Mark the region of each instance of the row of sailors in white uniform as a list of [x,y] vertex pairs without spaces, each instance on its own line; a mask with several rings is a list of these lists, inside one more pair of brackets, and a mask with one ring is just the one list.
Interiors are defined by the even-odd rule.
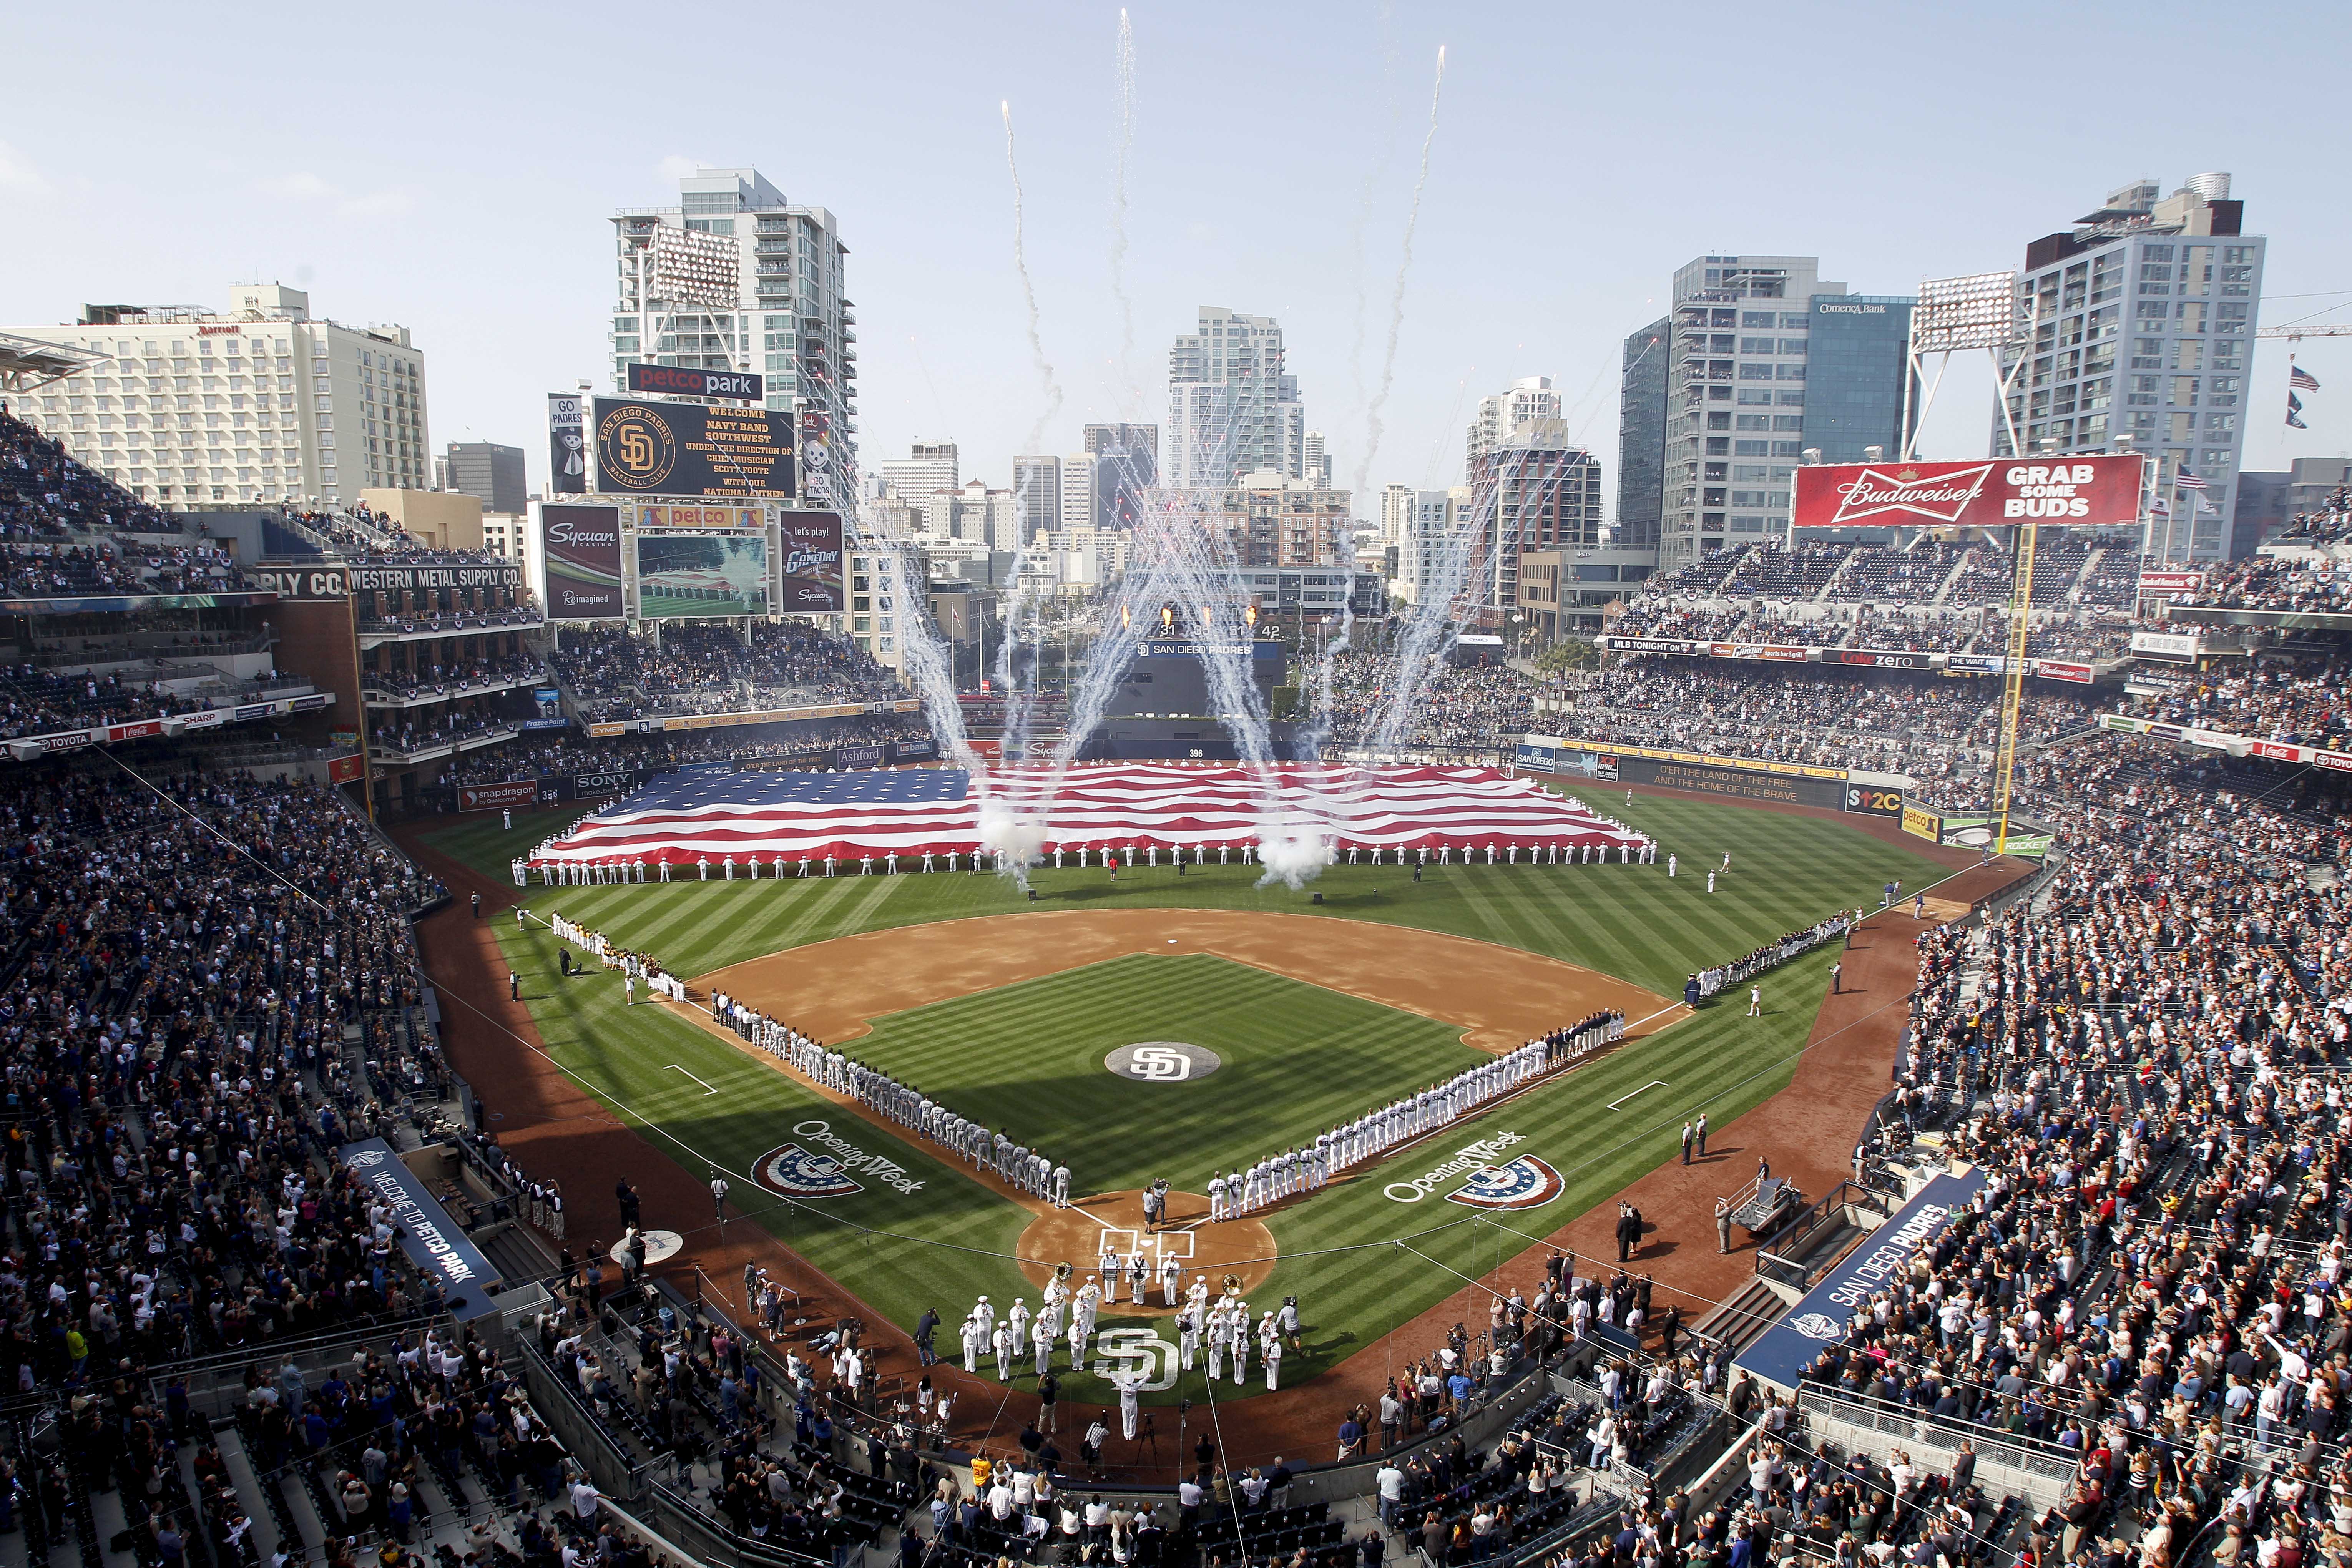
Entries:
[[[540,868],[546,884],[579,886],[672,882],[678,861],[618,858],[547,862]],[[1483,847],[1486,865],[1518,864],[1523,848],[1529,865],[1590,864],[1608,860],[1610,844],[1438,845],[1434,863],[1448,866],[1457,853],[1467,866]],[[781,852],[765,861],[754,853],[739,861],[730,855],[715,861],[705,855],[693,863],[697,880],[734,880],[740,865],[749,879],[758,879],[764,865],[771,879],[784,879],[790,863],[798,878],[835,877],[836,863],[846,868],[849,857],[802,857],[789,863]],[[1107,845],[1055,847],[1050,851],[1054,868],[1064,869],[1066,853],[1083,869],[1091,863],[1133,867],[1139,858],[1149,867],[1158,867],[1162,848],[1154,843],[1141,848]],[[1370,865],[1432,864],[1431,848],[1350,845],[1345,849],[1346,863],[1352,866],[1367,852]],[[953,873],[967,858],[975,872],[991,863],[999,871],[1011,869],[1008,852],[975,850],[945,852],[945,869]],[[878,862],[886,874],[898,875],[901,855],[892,850],[856,858],[860,875],[873,875]],[[1621,863],[1654,864],[1656,844],[1646,840],[1616,844]],[[1255,844],[1216,845],[1217,864],[1226,866],[1237,847],[1243,866],[1255,864]],[[530,863],[519,857],[509,864],[518,886],[528,886]],[[1211,846],[1194,845],[1190,864],[1204,867]],[[922,873],[935,872],[935,851],[923,851],[919,858]],[[1340,847],[1331,843],[1325,847],[1326,864],[1339,864]],[[1185,864],[1185,846],[1169,847],[1170,864]],[[912,869],[918,857],[910,850],[905,857]]]
[[[643,955],[625,950],[615,950],[603,934],[573,922],[555,911],[546,918],[551,931],[560,938],[583,948],[608,964],[617,964],[632,981],[642,981],[650,991],[683,1003],[689,1001],[688,987],[673,974],[656,972]],[[518,908],[518,921],[527,927],[528,910]]]
[[1063,1207],[1068,1205],[1072,1177],[1068,1168],[933,1101],[919,1090],[723,996],[714,996],[713,1006],[747,1031],[748,1038],[823,1088],[852,1098],[953,1152],[1024,1193]]
[[1212,1221],[1234,1218],[1297,1194],[1321,1188],[1331,1173],[1378,1156],[1389,1148],[1444,1126],[1546,1070],[1553,1054],[1547,1041],[1538,1040],[1459,1074],[1453,1079],[1374,1111],[1334,1131],[1318,1134],[1311,1147],[1283,1151],[1244,1171],[1212,1178],[1208,1185]]
[[[1070,1311],[1066,1335],[1073,1372],[1087,1371],[1103,1297],[1090,1279],[1074,1296],[1058,1279],[1047,1286],[1039,1310],[1033,1315],[1020,1298],[1001,1320],[987,1296],[982,1296],[959,1329],[966,1372],[979,1374],[983,1358],[992,1354],[1001,1382],[1010,1382],[1024,1359],[1040,1378],[1052,1371],[1055,1345],[1064,1340],[1063,1314]],[[1235,1384],[1244,1381],[1252,1340],[1255,1341],[1269,1391],[1276,1388],[1286,1335],[1295,1341],[1301,1330],[1296,1306],[1287,1300],[1279,1312],[1265,1310],[1253,1325],[1249,1302],[1230,1291],[1212,1303],[1206,1276],[1197,1274],[1175,1319],[1181,1370],[1192,1372],[1205,1340],[1209,1378],[1223,1377],[1228,1355]],[[1168,1286],[1169,1305],[1174,1306],[1180,1267]]]

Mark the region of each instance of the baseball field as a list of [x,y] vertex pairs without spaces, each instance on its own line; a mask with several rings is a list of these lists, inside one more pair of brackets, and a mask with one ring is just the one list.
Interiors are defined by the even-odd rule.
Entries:
[[[1090,1273],[1107,1232],[1122,1251],[1137,1244],[1137,1190],[1166,1179],[1186,1220],[1212,1174],[1264,1156],[1607,1005],[1635,1022],[1628,1042],[1346,1178],[1236,1225],[1188,1224],[1144,1245],[1211,1279],[1239,1273],[1256,1309],[1297,1296],[1309,1331],[1281,1370],[1285,1387],[1327,1369],[1611,1196],[1670,1154],[1680,1122],[1702,1110],[1719,1126],[1786,1085],[1822,1003],[1833,951],[1817,952],[1765,977],[1763,1016],[1748,1018],[1745,987],[1690,1010],[1680,1005],[1685,976],[1865,900],[1889,879],[1923,889],[1943,875],[1931,861],[1841,822],[1670,797],[1644,797],[1615,811],[1681,857],[1678,877],[1661,865],[1462,868],[1333,867],[1306,891],[1257,888],[1252,868],[1038,872],[1034,903],[998,877],[941,874],[530,889],[527,929],[506,913],[496,931],[546,1051],[651,1144],[700,1179],[717,1166],[730,1183],[728,1224],[759,1224],[902,1328],[935,1307],[944,1352],[975,1298],[1030,1300],[1058,1261]],[[704,998],[713,984],[1071,1168],[1075,1208],[1056,1213],[889,1122],[813,1087],[694,1010],[625,997],[616,970],[562,975],[551,912],[656,958]],[[1156,1403],[1199,1395],[1199,1373],[1176,1376],[1157,1289],[1148,1309],[1106,1309]],[[427,837],[428,845],[495,876],[551,830],[544,815],[508,833],[488,816]],[[1115,1074],[1105,1058],[1139,1043],[1179,1043],[1215,1067],[1171,1081]],[[1510,1208],[1460,1201],[1477,1168],[1517,1161],[1536,1174]],[[708,1209],[646,1220],[694,1236],[715,1222]],[[1074,1398],[1106,1397],[1098,1379],[1072,1379],[1057,1363]],[[1710,895],[1705,872],[1729,851],[1733,864]]]

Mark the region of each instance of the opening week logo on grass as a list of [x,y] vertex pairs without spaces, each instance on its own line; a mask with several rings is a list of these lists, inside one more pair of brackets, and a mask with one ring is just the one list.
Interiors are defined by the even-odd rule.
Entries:
[[1539,1206],[1558,1196],[1564,1188],[1563,1177],[1545,1161],[1528,1154],[1502,1164],[1477,1171],[1461,1189],[1447,1195],[1447,1201],[1469,1206],[1497,1210],[1517,1210]]
[[865,1184],[849,1173],[854,1171],[902,1194],[911,1194],[924,1185],[894,1161],[835,1136],[827,1121],[814,1119],[795,1124],[792,1131],[810,1146],[790,1142],[763,1156],[754,1166],[754,1177],[764,1186],[793,1198],[844,1196],[865,1190]]
[[1436,1193],[1466,1172],[1470,1177],[1458,1190],[1445,1194],[1446,1201],[1487,1209],[1526,1209],[1542,1205],[1559,1196],[1565,1187],[1563,1178],[1548,1162],[1532,1155],[1520,1155],[1498,1164],[1496,1158],[1524,1140],[1524,1133],[1504,1131],[1457,1149],[1454,1157],[1412,1178],[1389,1183],[1381,1190],[1391,1202],[1416,1203]]

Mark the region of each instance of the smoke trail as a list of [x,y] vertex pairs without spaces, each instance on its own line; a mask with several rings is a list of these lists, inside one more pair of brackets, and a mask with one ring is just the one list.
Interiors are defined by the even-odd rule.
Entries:
[[1046,426],[1062,406],[1063,394],[1042,342],[1040,312],[1033,279],[1026,262],[1023,193],[1017,164],[1013,128],[1008,100],[1001,102],[1013,200],[1013,257],[1024,297],[1027,335],[1046,402],[1030,433],[1026,447],[1032,452],[1040,448]]
[[1349,273],[1353,300],[1351,338],[1348,360],[1349,388],[1358,408],[1367,401],[1361,364],[1365,333],[1366,297],[1363,272],[1364,233],[1370,219],[1375,193],[1392,162],[1402,121],[1403,103],[1391,89],[1399,58],[1393,36],[1394,5],[1387,2],[1379,8],[1375,26],[1382,46],[1383,69],[1380,94],[1394,100],[1380,157],[1366,174],[1349,235]]
[[1401,261],[1392,293],[1391,318],[1379,386],[1367,411],[1366,441],[1355,483],[1357,493],[1363,493],[1382,435],[1381,411],[1391,390],[1414,234],[1429,173],[1432,148],[1438,125],[1445,58],[1443,45],[1438,53],[1429,125],[1423,146],[1419,169],[1404,231]]
[[1134,337],[1132,304],[1125,286],[1124,265],[1128,248],[1126,224],[1129,204],[1127,190],[1128,163],[1133,142],[1135,100],[1133,34],[1128,10],[1120,9],[1115,57],[1118,127],[1114,161],[1114,183],[1111,208],[1112,228],[1109,258],[1110,286],[1120,310],[1122,331],[1119,368],[1131,394],[1136,392],[1132,369]]

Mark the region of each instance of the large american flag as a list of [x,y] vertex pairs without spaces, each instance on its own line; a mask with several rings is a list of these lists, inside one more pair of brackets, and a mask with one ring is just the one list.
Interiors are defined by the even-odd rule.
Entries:
[[1336,848],[1610,847],[1643,842],[1642,836],[1574,800],[1492,768],[1444,766],[1364,768],[1326,763],[1278,764],[1269,770],[1118,763],[1073,765],[1055,783],[1046,770],[1013,768],[989,776],[984,795],[966,771],[696,773],[668,776],[585,818],[532,858],[533,865],[571,862],[819,859],[971,852],[981,845],[983,807],[1030,822],[1044,818],[1045,849],[1243,848],[1271,837],[1325,842]]

